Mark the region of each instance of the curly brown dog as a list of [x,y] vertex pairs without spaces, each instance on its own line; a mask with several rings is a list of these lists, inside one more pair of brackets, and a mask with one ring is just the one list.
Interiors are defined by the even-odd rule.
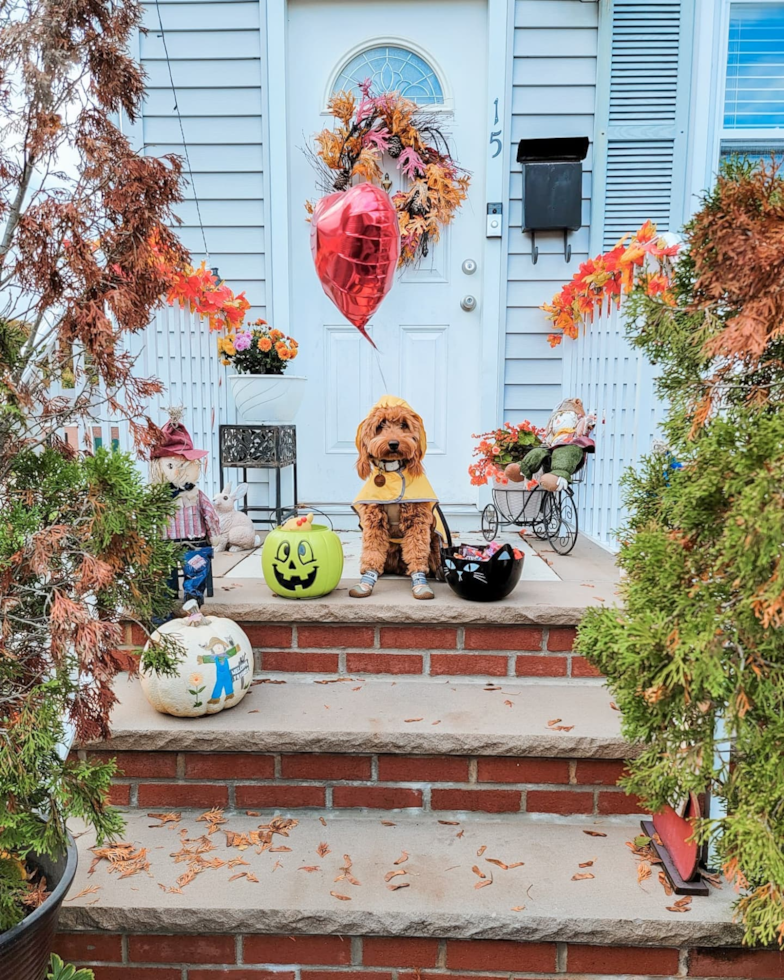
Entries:
[[408,574],[412,580],[413,596],[418,599],[431,599],[435,595],[426,580],[427,573],[437,574],[440,564],[439,521],[434,509],[438,500],[426,476],[422,462],[426,449],[426,436],[422,420],[404,400],[385,395],[373,408],[358,428],[356,442],[359,453],[357,472],[366,482],[353,503],[363,532],[363,543],[360,567],[362,577],[358,585],[350,590],[350,595],[357,598],[370,596],[378,577],[385,572],[393,574]]

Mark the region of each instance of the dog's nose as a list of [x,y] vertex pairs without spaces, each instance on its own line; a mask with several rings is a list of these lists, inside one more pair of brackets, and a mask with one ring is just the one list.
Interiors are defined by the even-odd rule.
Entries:
[[388,442],[389,452],[397,452],[399,445],[399,441],[395,440],[391,440]]

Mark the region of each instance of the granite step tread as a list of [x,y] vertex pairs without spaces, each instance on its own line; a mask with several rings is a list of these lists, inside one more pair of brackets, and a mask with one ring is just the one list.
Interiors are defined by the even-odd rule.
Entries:
[[176,718],[158,713],[146,702],[138,680],[121,679],[116,689],[120,701],[112,716],[113,739],[90,747],[124,751],[154,751],[392,753],[427,755],[493,755],[612,759],[628,758],[634,750],[621,736],[619,716],[605,687],[591,680],[545,683],[502,678],[496,682],[464,679],[408,678],[403,679],[318,677],[314,675],[280,674],[258,678],[240,705],[219,714],[195,719]]
[[[395,813],[332,813],[298,812],[288,837],[275,836],[269,850],[229,848],[224,831],[247,833],[270,821],[273,811],[225,812],[226,821],[209,839],[215,846],[202,857],[227,862],[199,874],[178,893],[169,890],[188,866],[170,857],[181,848],[181,837],[198,838],[208,830],[198,810],[181,811],[181,821],[160,826],[143,812],[129,814],[125,840],[146,848],[150,869],[122,879],[102,860],[91,874],[93,836],[88,832],[79,836],[80,867],[60,919],[61,931],[229,933],[370,935],[583,942],[592,944],[633,945],[738,945],[742,930],[731,922],[734,891],[726,885],[705,898],[695,898],[688,914],[674,914],[656,874],[638,884],[636,861],[625,843],[640,831],[634,818],[580,818],[456,815],[451,819]],[[587,860],[594,878],[573,879]],[[493,861],[524,864],[506,871]],[[248,863],[228,867],[231,858],[241,858]],[[354,883],[342,875],[349,864]],[[248,871],[254,877],[235,877]]]

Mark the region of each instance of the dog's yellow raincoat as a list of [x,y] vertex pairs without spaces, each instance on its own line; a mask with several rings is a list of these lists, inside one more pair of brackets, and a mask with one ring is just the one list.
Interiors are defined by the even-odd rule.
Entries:
[[[427,502],[435,512],[435,529],[442,539],[447,538],[439,513],[435,509],[439,500],[426,475],[411,477],[404,468],[397,471],[388,471],[381,468],[373,460],[373,471],[353,501],[355,510],[358,504],[398,505],[404,503]],[[420,431],[420,445],[421,457],[424,458],[427,446],[426,434],[421,417],[411,409],[410,405],[403,399],[386,394],[373,406],[368,415],[378,408],[404,407],[416,418]],[[355,442],[359,451],[363,419],[358,427]],[[379,487],[375,482],[376,478],[380,473],[386,481]],[[403,540],[391,535],[390,540],[394,542]],[[390,514],[390,523],[397,526],[397,520],[392,520]]]

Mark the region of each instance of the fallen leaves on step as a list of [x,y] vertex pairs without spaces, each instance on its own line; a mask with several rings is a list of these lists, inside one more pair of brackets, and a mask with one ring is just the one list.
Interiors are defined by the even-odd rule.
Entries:
[[514,706],[512,701],[507,699],[507,700],[504,701],[504,704],[510,708]]
[[432,722],[431,723],[432,726],[439,725],[441,722],[441,720],[439,719]]
[[720,875],[706,871],[702,871],[701,873],[704,880],[714,887],[720,890],[722,889],[722,884]]
[[620,711],[619,707],[613,702],[610,702],[610,706],[612,710],[616,711]]
[[196,822],[204,822],[208,823],[208,835],[214,834],[219,828],[223,824],[227,822],[225,817],[223,808],[215,807],[210,810],[202,814],[196,818]]
[[406,870],[402,869],[398,869],[387,872],[384,878],[385,882],[390,882],[393,878],[406,875],[407,874]]
[[684,896],[684,897],[674,902],[672,906],[668,906],[665,908],[669,911],[677,913],[683,913],[691,911],[692,896]]
[[460,826],[460,821],[445,820],[438,820],[439,824],[450,826]]
[[335,898],[342,901],[350,901],[352,900],[350,896],[339,893],[334,891],[330,891],[330,895]]
[[297,870],[304,871],[308,873],[312,873],[315,872],[320,871],[320,866],[315,866],[308,865],[304,866],[300,866]]
[[486,858],[485,860],[489,863],[494,865],[504,870],[509,870],[524,866],[524,862],[515,862],[511,864],[507,864],[498,859]]
[[109,864],[108,873],[118,873],[121,879],[137,874],[141,871],[145,871],[149,873],[150,863],[147,859],[148,848],[136,848],[134,844],[126,842],[121,842],[102,847],[94,847],[90,849],[96,855],[87,874],[92,874],[101,860],[107,860]]
[[652,870],[650,864],[646,861],[641,861],[638,866],[637,873],[637,877],[638,885],[652,876]]
[[327,823],[323,816],[319,816],[319,821],[325,828],[327,825]]
[[566,725],[558,724],[563,720],[560,718],[555,718],[557,719],[552,719],[547,722],[547,726],[550,730],[555,731],[563,731],[567,732],[572,730],[575,726],[573,725]]
[[492,874],[489,878],[481,877],[485,880],[481,880],[474,885],[474,889],[480,889],[488,886],[493,884],[493,879]]
[[396,823],[388,820],[381,820],[380,822],[382,826],[392,827],[396,827]]
[[577,864],[579,868],[583,868],[592,867],[596,859],[596,858]]
[[246,810],[245,812],[247,816],[253,817],[257,817],[260,816],[260,811]]
[[409,855],[407,851],[402,851],[401,856],[397,860],[393,862],[396,865],[400,865],[408,861]]
[[278,859],[273,866],[271,870],[272,873],[274,873],[276,869],[281,868],[284,866],[282,864]]
[[264,678],[262,679],[258,679],[251,682],[251,686],[266,684],[279,685],[288,683],[287,681],[282,679]]
[[666,875],[663,871],[659,871],[658,876],[658,881],[662,886],[665,892],[666,896],[670,897],[673,893],[673,889]]
[[595,875],[590,872],[586,872],[582,873],[576,873],[572,876],[571,880],[576,881],[581,880],[585,880],[594,879]]
[[489,683],[482,690],[490,692],[494,691],[498,691],[502,689],[501,685]]
[[102,886],[94,885],[85,888],[77,894],[65,899],[65,902],[71,902],[88,895],[97,893]]
[[477,857],[481,857],[484,853],[486,851],[487,847],[486,845],[483,845],[477,850],[476,855]]
[[585,829],[587,830],[583,830],[583,833],[589,836],[593,837],[606,838],[607,834],[603,832],[593,830],[589,830]]
[[329,846],[326,842],[321,842],[316,849],[317,853],[320,857],[324,857],[329,854],[331,850]]
[[147,818],[154,819],[161,821],[156,825],[148,825],[152,828],[160,828],[170,823],[175,824],[180,822],[181,818],[181,813],[177,812],[172,812],[168,813],[148,813]]
[[526,906],[522,905],[524,906],[516,906],[511,908],[511,911],[518,912],[522,911],[526,909]]
[[474,865],[471,870],[476,875],[480,878],[483,879],[487,878],[487,876],[478,866]]
[[463,828],[460,831],[455,834],[456,838],[461,839],[464,835],[465,832]]
[[278,846],[269,848],[270,853],[278,853],[291,852],[292,848],[285,846]]
[[405,882],[389,884],[386,886],[390,890],[395,891],[406,888],[410,887],[410,883]]
[[244,865],[249,867],[249,862],[245,861],[243,857],[236,857],[228,860],[228,866],[231,870],[235,867]]
[[406,723],[412,723],[424,721],[422,717],[417,717],[419,718],[412,718],[404,719],[405,724]]
[[361,882],[354,877],[351,871],[353,864],[351,857],[347,854],[344,854],[344,865],[339,869],[341,873],[333,880],[336,882],[342,880],[347,880],[351,885],[360,886]]

